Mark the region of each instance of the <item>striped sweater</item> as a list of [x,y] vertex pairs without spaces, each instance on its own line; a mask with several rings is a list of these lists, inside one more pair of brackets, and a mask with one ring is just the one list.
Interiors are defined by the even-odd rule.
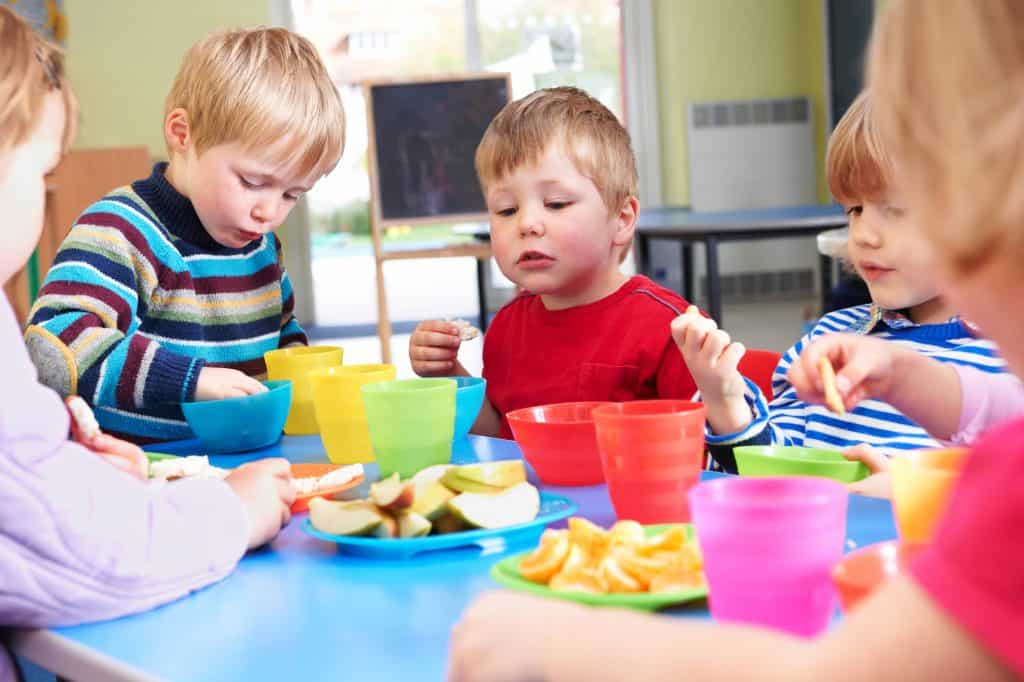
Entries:
[[[746,398],[754,418],[746,429],[735,434],[715,435],[707,431],[707,442],[712,455],[721,468],[735,473],[735,461],[731,449],[737,445],[772,444],[841,449],[866,443],[889,455],[902,451],[940,446],[938,442],[892,406],[876,400],[865,400],[844,416],[836,415],[823,406],[801,401],[786,376],[789,366],[809,343],[826,334],[838,332],[867,334],[907,346],[933,359],[992,373],[1006,372],[1004,360],[998,357],[994,343],[975,337],[964,323],[957,318],[942,324],[917,325],[899,313],[884,311],[871,303],[837,311],[824,316],[811,331],[784,354],[773,375],[773,399],[769,405],[754,383],[747,380]],[[922,386],[922,396],[928,389]]]
[[305,334],[293,316],[294,301],[291,284],[284,270],[280,242],[272,233],[238,250],[218,245],[203,227],[190,201],[179,193],[164,179],[165,164],[157,164],[150,177],[116,190],[85,210],[62,243],[30,314],[25,340],[42,381],[63,395],[79,393],[93,406],[102,429],[112,434],[141,443],[193,437],[181,413],[180,403],[193,400],[199,373],[205,365],[238,369],[257,378],[266,374],[263,353],[282,346],[306,343]]

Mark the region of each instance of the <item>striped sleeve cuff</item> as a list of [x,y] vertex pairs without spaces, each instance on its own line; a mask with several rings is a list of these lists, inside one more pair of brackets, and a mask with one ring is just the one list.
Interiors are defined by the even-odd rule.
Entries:
[[205,365],[205,361],[199,358],[182,355],[158,346],[149,366],[145,381],[142,406],[160,403],[172,403],[189,402],[194,400],[199,374]]
[[746,387],[744,398],[751,409],[753,418],[750,424],[744,429],[735,433],[718,435],[711,433],[709,428],[705,425],[705,437],[707,445],[736,445],[754,439],[768,426],[769,411],[768,404],[757,385],[749,379],[744,377]]

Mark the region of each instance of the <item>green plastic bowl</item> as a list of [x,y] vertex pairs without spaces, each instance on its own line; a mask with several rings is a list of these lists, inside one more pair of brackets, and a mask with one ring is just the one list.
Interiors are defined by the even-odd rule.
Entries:
[[845,483],[852,483],[869,476],[869,471],[863,463],[845,459],[839,451],[791,446],[740,446],[733,449],[739,474],[743,476],[811,476],[828,478]]

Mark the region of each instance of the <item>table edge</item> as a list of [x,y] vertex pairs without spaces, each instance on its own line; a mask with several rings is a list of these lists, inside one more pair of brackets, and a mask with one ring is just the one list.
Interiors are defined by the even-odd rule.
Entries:
[[12,629],[8,641],[13,653],[27,659],[58,676],[78,682],[159,682],[160,678],[154,677],[119,660],[90,648],[51,630],[41,629]]

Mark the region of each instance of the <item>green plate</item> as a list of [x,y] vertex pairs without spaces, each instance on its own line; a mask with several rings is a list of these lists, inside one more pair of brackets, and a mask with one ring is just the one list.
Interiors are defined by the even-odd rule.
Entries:
[[[493,566],[490,573],[492,578],[503,586],[541,596],[567,600],[593,606],[622,607],[645,611],[653,611],[673,605],[705,598],[708,593],[706,588],[695,588],[679,592],[652,594],[648,593],[630,593],[596,594],[553,590],[546,585],[535,583],[522,577],[519,571],[520,562],[531,552],[525,552],[507,558]],[[645,525],[645,533],[649,537],[665,529],[666,525]],[[691,524],[686,524],[689,537],[693,538],[693,530]]]

